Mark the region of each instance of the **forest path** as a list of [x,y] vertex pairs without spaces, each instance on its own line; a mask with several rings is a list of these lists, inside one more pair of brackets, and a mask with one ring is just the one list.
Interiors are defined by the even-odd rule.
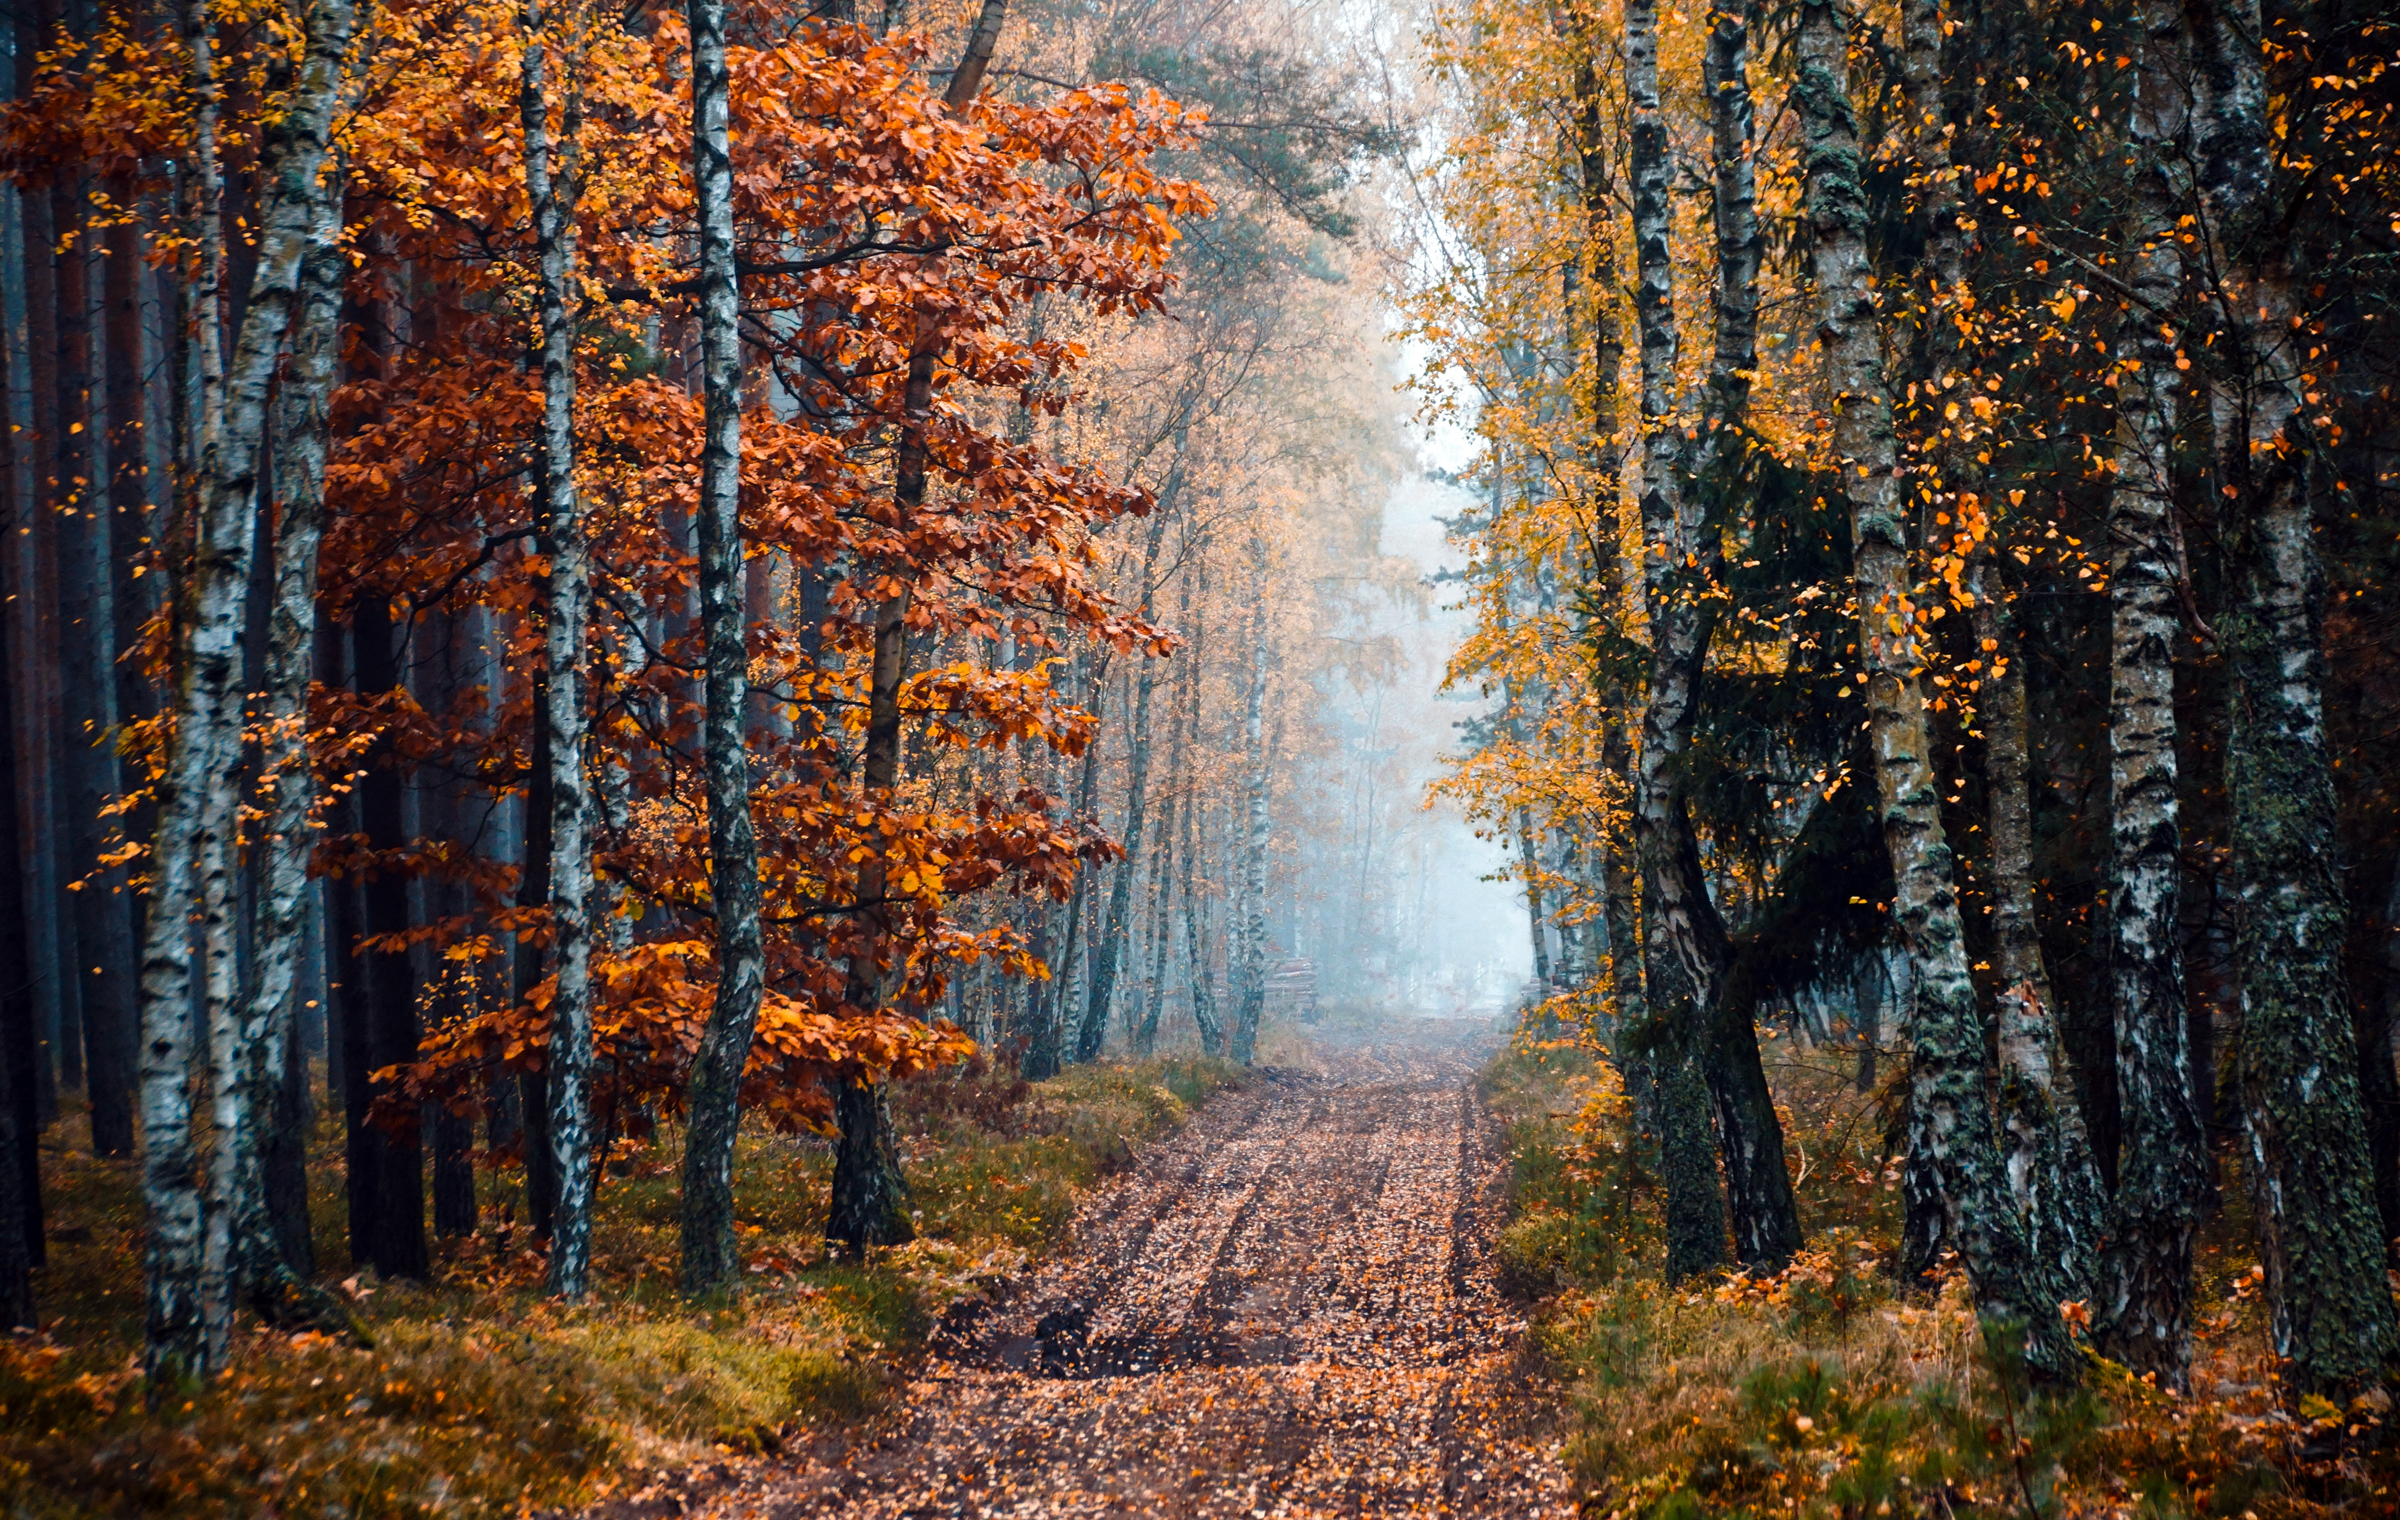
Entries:
[[757,1467],[686,1512],[720,1517],[1141,1516],[1571,1516],[1575,1505],[1518,1364],[1523,1324],[1496,1290],[1491,1247],[1504,1205],[1505,1157],[1498,1125],[1473,1094],[1472,1077],[1489,1043],[1438,1045],[1439,1027],[1323,1053],[1310,1070],[1275,1070],[1209,1104],[1192,1123],[1086,1202],[1076,1220],[1076,1246],[997,1303],[947,1321],[895,1413],[871,1427]]

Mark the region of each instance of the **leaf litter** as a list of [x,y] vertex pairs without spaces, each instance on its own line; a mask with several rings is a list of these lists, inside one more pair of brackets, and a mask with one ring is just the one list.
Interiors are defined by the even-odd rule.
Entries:
[[1003,1290],[953,1306],[893,1410],[868,1426],[819,1434],[771,1460],[713,1469],[702,1482],[665,1478],[602,1507],[611,1519],[690,1514],[721,1520],[959,1516],[1571,1516],[1575,1503],[1542,1390],[1526,1361],[1525,1323],[1498,1288],[1493,1242],[1505,1214],[1506,1159],[1498,1125],[1472,1090],[1478,1048],[1379,1043],[1331,1053],[1309,1070],[1275,1070],[1215,1103],[1077,1210],[1074,1247]]

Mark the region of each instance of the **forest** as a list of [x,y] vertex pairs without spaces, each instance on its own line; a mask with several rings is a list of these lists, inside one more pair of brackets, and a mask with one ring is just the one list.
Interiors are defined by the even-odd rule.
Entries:
[[[0,512],[0,1320],[0,1481],[25,1513],[570,1513],[600,1501],[806,1512],[1069,1514],[2389,1514],[2400,1347],[2400,685],[2397,338],[2377,327],[2400,292],[2400,19],[2362,3],[1516,0],[1321,6],[1310,0],[634,0],[32,0],[10,18],[0,102]],[[1206,1457],[1109,1445],[1174,1403],[1155,1378],[1228,1423]]]

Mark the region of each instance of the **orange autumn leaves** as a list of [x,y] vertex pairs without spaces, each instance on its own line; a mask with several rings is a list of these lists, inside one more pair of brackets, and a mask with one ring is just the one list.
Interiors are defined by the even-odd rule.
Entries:
[[[938,999],[950,968],[989,957],[1040,974],[1009,928],[964,929],[957,904],[979,891],[1066,894],[1078,867],[1115,847],[1038,790],[977,786],[972,765],[871,798],[855,779],[875,605],[905,591],[911,636],[943,655],[901,693],[910,740],[924,756],[1015,744],[1080,754],[1093,720],[1056,699],[1046,669],[996,671],[970,653],[983,640],[1060,653],[1078,639],[1163,653],[1173,641],[1100,588],[1093,536],[1150,499],[1028,442],[1011,416],[1066,408],[1083,346],[1023,320],[1030,301],[1135,317],[1164,309],[1177,220],[1208,212],[1205,192],[1156,169],[1158,150],[1185,144],[1192,117],[1155,92],[1100,85],[1029,104],[984,98],[955,115],[927,85],[927,39],[814,22],[803,9],[758,5],[730,48],[746,402],[741,511],[753,564],[751,761],[766,903],[769,989],[743,1097],[785,1123],[817,1122],[825,1076],[905,1073],[964,1053],[955,1031],[843,1002],[851,958],[882,957],[903,1011]],[[310,735],[325,796],[338,804],[364,764],[391,765],[481,801],[481,829],[379,852],[328,811],[316,868],[334,876],[394,873],[464,888],[466,911],[425,919],[404,938],[481,968],[467,1012],[432,1030],[396,1097],[471,1100],[486,1062],[538,1065],[547,1035],[542,986],[519,1004],[497,994],[513,941],[547,933],[543,910],[511,907],[519,872],[503,809],[531,788],[546,568],[536,538],[540,381],[527,367],[537,279],[523,172],[521,8],[436,2],[382,7],[359,44],[339,140],[350,276],[320,592],[328,616],[381,599],[410,632],[409,680],[389,693],[318,686]],[[595,958],[598,1050],[617,1098],[673,1108],[714,982],[705,818],[697,803],[700,640],[689,520],[697,499],[701,404],[681,359],[693,321],[688,46],[677,10],[562,7],[548,11],[549,112],[578,180],[577,488],[594,551],[590,771],[605,799],[594,854],[621,928]],[[7,169],[25,182],[63,165],[103,163],[110,195],[168,199],[190,114],[179,44],[118,17],[88,46],[62,45],[0,130]],[[227,58],[229,159],[237,167],[279,88],[284,18],[215,9]],[[922,425],[933,489],[904,511],[892,487],[909,353],[929,344],[938,356],[933,416]],[[883,938],[859,924],[861,863],[888,860]],[[162,267],[182,256],[176,234],[162,231],[145,252]],[[171,576],[184,550],[169,531],[156,556]],[[423,678],[447,640],[450,679]]]

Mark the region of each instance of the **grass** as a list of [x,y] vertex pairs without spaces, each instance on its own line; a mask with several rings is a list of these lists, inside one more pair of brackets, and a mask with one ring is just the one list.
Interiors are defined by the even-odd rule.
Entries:
[[[542,1296],[540,1256],[504,1225],[438,1243],[430,1282],[383,1282],[350,1267],[344,1247],[338,1119],[318,1131],[310,1208],[327,1281],[340,1283],[377,1343],[370,1352],[318,1335],[281,1335],[244,1324],[225,1377],[150,1411],[139,1379],[142,1219],[133,1164],[95,1160],[54,1127],[43,1147],[52,1261],[37,1277],[44,1333],[0,1343],[0,1515],[498,1515],[591,1502],[640,1470],[779,1445],[799,1426],[866,1415],[881,1405],[944,1306],[1065,1243],[1077,1197],[1240,1075],[1226,1063],[1185,1059],[1083,1068],[1036,1085],[974,1065],[906,1085],[895,1098],[921,1239],[859,1265],[829,1259],[820,1247],[831,1149],[820,1139],[747,1132],[740,1138],[735,1207],[747,1268],[745,1291],[725,1306],[692,1307],[676,1293],[678,1152],[673,1134],[611,1159],[596,1206],[593,1298],[572,1308]],[[480,1181],[488,1221],[521,1212],[513,1173]]]
[[1520,1042],[1484,1072],[1485,1096],[1509,1128],[1513,1197],[1499,1252],[1508,1284],[1538,1304],[1542,1354],[1572,1394],[1570,1457],[1592,1520],[1685,1520],[1689,1517],[2019,1517],[2107,1516],[2138,1520],[2400,1514],[2400,1465],[2385,1434],[2392,1401],[2377,1389],[2346,1410],[2319,1402],[2284,1410],[2237,1208],[2210,1220],[2199,1251],[2200,1324],[2191,1398],[2169,1397],[2094,1356],[2079,1387],[2030,1389],[2004,1332],[1988,1342],[1955,1275],[1932,1294],[1901,1294],[1884,1268],[1897,1250],[1897,1181],[1881,1153],[1883,1095],[1856,1090],[1847,1051],[1807,1048],[1782,1035],[1764,1040],[1811,1247],[1786,1271],[1761,1279],[1731,1272],[1670,1287],[1661,1282],[1657,1188],[1633,1142],[1614,1072],[1572,1042]]

